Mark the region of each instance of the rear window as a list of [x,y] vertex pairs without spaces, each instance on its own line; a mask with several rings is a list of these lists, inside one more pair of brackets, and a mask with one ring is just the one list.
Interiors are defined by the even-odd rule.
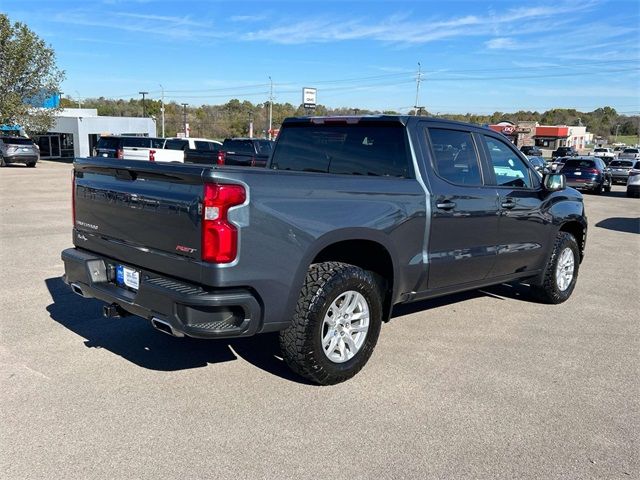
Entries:
[[177,139],[168,139],[170,140],[166,140],[166,142],[164,146],[165,149],[176,150],[186,150],[188,147],[188,142],[187,140]]
[[614,160],[608,165],[611,167],[630,167],[634,166],[632,161],[618,160]]
[[593,151],[596,152],[602,152],[607,153],[608,151],[608,149],[602,148],[597,148]]
[[252,141],[248,140],[230,140],[228,139],[224,141],[223,146],[226,151],[230,153],[254,155],[254,147]]
[[564,168],[568,169],[575,168],[575,169],[582,168],[595,168],[596,166],[595,162],[591,160],[578,160],[570,159],[572,160],[567,160],[564,165],[566,166]]
[[635,154],[639,153],[639,150],[634,148],[628,148],[624,150],[623,153],[631,153]]
[[117,150],[119,147],[119,143],[120,139],[116,137],[101,137],[98,141],[96,148],[99,149],[108,149]]
[[34,143],[32,139],[26,138],[13,137],[11,138],[2,138],[3,143],[7,145],[33,145]]
[[268,141],[258,141],[257,143],[258,153],[261,154],[266,155],[270,155],[272,152],[272,142]]
[[130,147],[143,148],[149,148],[151,144],[151,140],[147,137],[121,137],[123,147],[127,147],[132,148]]
[[291,124],[281,130],[277,144],[273,153],[272,168],[286,170],[354,175],[408,177],[412,176],[405,139],[404,129],[403,125],[382,123],[368,124],[361,122],[355,125],[341,124],[337,125]]
[[194,141],[195,148],[196,150],[200,150],[213,151],[219,148],[219,145],[213,142],[207,141],[201,141],[195,140],[197,141]]
[[155,148],[160,149],[162,148],[165,140],[162,138],[150,138],[151,144],[151,148]]
[[640,170],[640,161],[636,162],[633,168],[637,170]]

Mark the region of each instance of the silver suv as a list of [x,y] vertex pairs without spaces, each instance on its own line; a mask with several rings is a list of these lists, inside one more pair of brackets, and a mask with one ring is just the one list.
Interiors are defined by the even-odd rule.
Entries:
[[23,137],[0,136],[0,166],[5,167],[7,164],[20,163],[26,164],[27,167],[35,167],[40,156],[39,147],[35,145],[32,139]]

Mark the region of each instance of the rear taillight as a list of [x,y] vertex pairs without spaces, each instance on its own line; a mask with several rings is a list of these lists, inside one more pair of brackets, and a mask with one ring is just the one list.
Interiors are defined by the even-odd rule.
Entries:
[[236,260],[238,249],[238,235],[237,228],[229,222],[227,216],[229,208],[243,204],[246,199],[246,193],[244,187],[240,185],[205,183],[203,195],[202,222],[202,243],[201,248],[203,261],[218,263],[228,263]]
[[217,165],[223,165],[225,164],[226,156],[226,152],[224,151],[218,151],[217,158]]
[[121,159],[123,159],[124,158],[123,149],[117,149],[116,152],[116,158]]
[[154,162],[155,160],[155,155],[156,151],[152,149],[150,149],[149,152],[149,161]]
[[600,173],[597,169],[593,168],[595,169],[592,169],[588,170],[588,173],[592,174],[596,174],[596,175]]
[[72,206],[72,218],[73,226],[75,229],[76,221],[75,195],[76,185],[76,178],[75,171],[72,171],[72,190],[71,194]]

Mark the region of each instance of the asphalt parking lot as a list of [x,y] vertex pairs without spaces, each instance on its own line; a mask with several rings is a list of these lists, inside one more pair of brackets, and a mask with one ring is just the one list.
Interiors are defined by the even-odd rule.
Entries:
[[71,245],[70,165],[43,161],[34,170],[19,166],[0,169],[0,276],[2,284],[0,335],[1,420],[0,451],[2,476],[7,479],[108,478],[360,479],[435,478],[640,478],[640,321],[638,291],[640,284],[640,200],[625,198],[623,186],[615,186],[610,194],[585,196],[590,226],[586,255],[574,295],[566,304],[551,306],[532,303],[524,286],[500,286],[397,309],[391,322],[383,326],[380,340],[369,364],[351,381],[331,388],[310,385],[291,374],[278,357],[274,335],[229,341],[201,341],[168,337],[140,318],[102,319],[100,302],[77,297],[62,282],[61,250]]

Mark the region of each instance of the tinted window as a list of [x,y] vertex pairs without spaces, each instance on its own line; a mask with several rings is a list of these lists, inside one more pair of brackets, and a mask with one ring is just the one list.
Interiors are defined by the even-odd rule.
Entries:
[[194,141],[195,147],[195,149],[200,150],[205,150],[210,151],[215,150],[218,146],[218,145],[208,141],[196,141],[198,140]]
[[264,155],[270,155],[272,151],[272,142],[270,141],[258,141],[257,143],[258,153]]
[[116,137],[102,137],[98,140],[96,149],[111,149],[115,150],[119,148],[119,141],[120,139]]
[[632,161],[618,160],[614,160],[608,165],[611,167],[632,167],[633,163]]
[[166,140],[164,147],[165,149],[176,150],[186,150],[188,147],[188,142],[187,140],[177,139],[168,139],[170,140]]
[[627,148],[629,149],[624,149],[623,153],[632,153],[636,154],[640,152],[639,151],[638,149],[631,148]]
[[123,147],[127,147],[132,148],[132,147],[141,148],[149,148],[151,143],[150,139],[147,137],[122,137],[122,143]]
[[224,148],[227,152],[239,154],[243,154],[252,155],[255,153],[252,141],[248,140],[224,140]]
[[564,166],[565,169],[569,169],[590,168],[596,168],[596,162],[591,160],[580,160],[570,159],[572,160],[567,160]]
[[608,153],[608,149],[602,148],[597,148],[593,151],[596,152],[601,152]]
[[162,138],[151,138],[151,148],[156,148],[160,149],[162,148],[164,143],[164,139]]
[[518,155],[505,143],[495,138],[484,136],[488,153],[495,173],[496,181],[498,186],[523,187],[531,188],[532,184],[529,169]]
[[469,132],[445,129],[429,128],[429,135],[431,140],[434,157],[434,166],[439,176],[448,181],[455,184],[473,186],[483,185],[479,165],[478,158],[472,136]]
[[4,138],[0,139],[4,144],[9,145],[33,145],[34,143],[32,139],[26,138],[20,138],[17,137],[13,138]]
[[640,160],[638,163],[637,161],[633,168],[636,169],[640,169]]
[[333,173],[338,174],[407,177],[411,176],[405,141],[404,127],[398,124],[372,123],[361,122],[355,125],[343,124],[336,125],[292,124],[281,130],[273,155],[272,168],[286,170]]

